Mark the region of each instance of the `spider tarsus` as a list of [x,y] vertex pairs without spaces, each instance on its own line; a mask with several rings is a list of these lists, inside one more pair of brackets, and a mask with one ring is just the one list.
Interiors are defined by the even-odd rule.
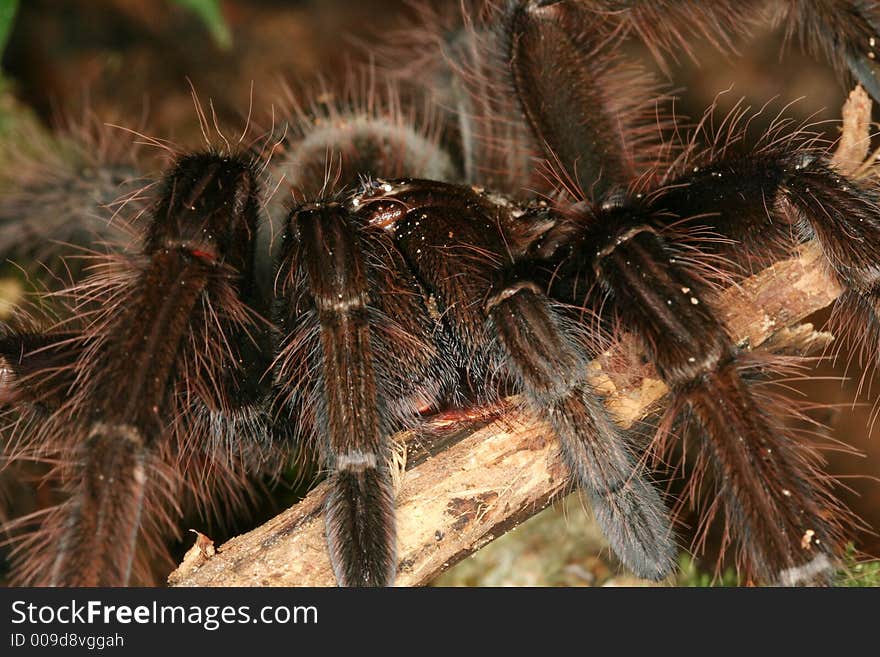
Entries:
[[642,464],[638,463],[622,431],[611,420],[595,393],[590,391],[567,400],[565,411],[537,400],[532,407],[550,420],[561,442],[563,454],[576,481],[586,494],[595,517],[611,547],[622,562],[640,578],[661,580],[672,572],[678,550],[668,511],[657,489],[648,481]]
[[343,470],[338,468],[330,477],[330,489],[325,503],[326,515],[326,527],[331,563],[339,585],[360,587],[377,586],[389,586],[393,584],[396,571],[396,545],[394,491],[390,475],[386,467],[350,467]]
[[[629,459],[620,465],[622,470],[630,474],[615,486],[604,491],[596,488],[595,483],[587,489],[591,509],[609,544],[620,559],[637,577],[655,581],[663,580],[675,570],[678,549],[667,510],[656,487],[645,480],[638,472],[638,466]],[[605,464],[605,468],[610,470],[609,464]]]

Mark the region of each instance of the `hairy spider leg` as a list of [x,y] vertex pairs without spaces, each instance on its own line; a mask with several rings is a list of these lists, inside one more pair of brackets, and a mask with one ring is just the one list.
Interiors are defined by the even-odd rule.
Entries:
[[815,53],[824,55],[840,71],[847,69],[865,88],[876,101],[880,102],[880,80],[877,76],[877,56],[880,43],[880,6],[876,2],[828,0],[787,0],[780,9],[779,16],[787,20],[787,38],[796,35]]
[[429,292],[457,345],[459,358],[491,391],[493,375],[511,379],[531,410],[549,422],[561,442],[563,455],[578,485],[585,490],[596,517],[620,559],[642,578],[661,579],[671,571],[676,550],[674,538],[661,497],[635,463],[631,445],[606,411],[599,396],[586,380],[587,363],[583,344],[565,328],[561,316],[524,269],[510,258],[505,243],[503,210],[469,188],[428,181],[408,180],[382,184],[376,201],[364,203],[364,212],[378,218],[395,236],[395,240],[422,284]]
[[601,195],[614,186],[634,179],[645,166],[654,163],[659,155],[658,118],[654,101],[658,92],[654,84],[639,70],[622,59],[616,48],[622,34],[614,14],[603,15],[580,2],[538,2],[533,1],[509,2],[500,21],[502,43],[506,59],[503,72],[533,134],[538,152],[546,152],[561,175],[564,186],[577,188],[588,196]]
[[292,254],[291,271],[302,266],[320,330],[321,362],[326,426],[322,428],[324,457],[331,470],[331,487],[326,502],[327,533],[331,558],[338,583],[347,586],[386,585],[392,583],[396,567],[394,493],[388,465],[389,457],[386,437],[381,434],[370,339],[368,286],[364,260],[356,237],[350,229],[344,209],[337,205],[300,208],[292,215],[289,228],[299,252]]
[[[107,304],[94,312],[82,335],[15,336],[4,341],[4,355],[20,378],[20,400],[46,406],[54,423],[66,423],[77,440],[63,475],[72,492],[69,500],[46,518],[39,532],[56,537],[49,545],[55,553],[48,582],[64,586],[124,586],[128,581],[150,484],[151,470],[157,462],[177,413],[176,404],[202,393],[223,398],[224,376],[238,365],[236,355],[227,352],[227,343],[242,339],[243,334],[201,335],[207,319],[228,329],[245,323],[238,292],[249,285],[257,218],[257,181],[251,165],[242,159],[209,153],[182,156],[167,174],[146,237],[142,268],[123,283],[102,281],[100,273],[82,283],[83,290],[107,288],[115,292],[99,298]],[[204,399],[211,408],[236,406],[233,400]],[[52,454],[58,445],[34,445],[35,454]],[[222,362],[197,365],[217,355]],[[228,311],[239,319],[231,321],[223,314]],[[195,371],[179,371],[188,362]],[[57,378],[62,385],[48,385]]]
[[[586,2],[582,0],[522,0],[505,4],[499,11],[497,37],[504,60],[498,67],[533,134],[535,148],[549,159],[560,186],[580,198],[601,198],[617,186],[625,187],[652,170],[661,170],[676,157],[676,149],[663,142],[661,131],[677,128],[673,118],[660,100],[663,94],[647,73],[627,62],[621,55],[622,39],[631,33],[640,38],[662,66],[664,54],[692,53],[690,40],[695,36],[702,36],[723,50],[734,50],[735,37],[748,33],[761,16],[762,0],[703,2]],[[849,69],[875,99],[880,102],[880,81],[877,77],[876,49],[880,39],[880,4],[859,2],[789,0],[777,6],[776,20],[786,21],[788,37],[796,35],[814,51],[822,54],[840,70]]]
[[650,204],[659,215],[668,217],[702,215],[713,230],[734,240],[733,247],[715,246],[725,257],[734,258],[749,267],[753,259],[761,260],[788,253],[800,243],[812,239],[818,242],[830,272],[845,290],[834,305],[831,320],[834,331],[851,344],[850,354],[859,356],[861,364],[876,367],[880,357],[880,193],[872,180],[853,180],[834,170],[821,151],[790,144],[756,153],[745,153],[716,159],[677,179],[658,193]]
[[[693,46],[696,39],[704,39],[724,53],[736,53],[738,37],[747,36],[767,18],[785,25],[787,40],[796,37],[816,55],[824,56],[840,71],[848,70],[868,91],[874,99],[880,101],[880,81],[877,77],[877,47],[880,43],[880,8],[877,3],[854,0],[779,0],[769,9],[765,0],[717,0],[709,3],[698,0],[638,0],[623,2],[616,0],[518,0],[503,7],[501,21],[515,45],[521,34],[527,39],[529,33],[543,32],[549,43],[541,45],[533,42],[525,47],[532,53],[556,51],[548,60],[558,63],[580,59],[589,69],[571,68],[563,74],[574,80],[591,70],[595,76],[611,59],[598,50],[608,51],[618,47],[621,37],[632,35],[641,40],[663,70],[668,73],[667,56],[676,62],[682,54],[694,59],[698,56]],[[572,46],[578,51],[562,52]],[[597,63],[587,61],[598,57]]]
[[187,156],[178,161],[166,178],[163,197],[155,211],[144,253],[150,260],[134,284],[137,290],[131,301],[108,326],[98,358],[101,365],[91,368],[80,409],[92,403],[91,419],[82,457],[81,482],[75,495],[68,529],[61,540],[52,583],[66,585],[123,585],[128,581],[147,478],[147,461],[155,451],[168,419],[165,415],[179,360],[194,320],[200,319],[197,308],[203,296],[211,292],[210,285],[218,266],[231,266],[233,277],[253,266],[253,240],[256,234],[256,210],[257,182],[249,164],[241,160],[207,154]]
[[[718,170],[710,185],[678,189],[674,183],[652,195],[663,204],[666,191],[681,202],[674,208],[656,207],[647,212],[618,192],[651,171],[665,171],[664,159],[676,154],[663,148],[657,132],[664,122],[645,123],[645,112],[655,109],[644,87],[627,81],[617,60],[622,35],[632,33],[641,38],[659,61],[664,55],[690,51],[688,34],[701,34],[722,47],[731,47],[735,35],[747,32],[754,3],[632,3],[526,0],[508,3],[502,11],[500,36],[507,52],[506,75],[537,143],[558,173],[559,185],[578,199],[594,199],[593,207],[569,208],[570,217],[537,242],[532,253],[543,255],[571,247],[578,251],[558,273],[560,298],[577,305],[603,303],[602,294],[612,299],[624,326],[642,337],[656,366],[675,394],[674,412],[688,409],[703,429],[704,448],[718,471],[727,520],[726,542],[732,529],[737,533],[747,572],[766,582],[810,579],[816,564],[836,550],[841,528],[826,516],[841,509],[830,493],[827,478],[815,468],[816,455],[781,432],[776,418],[743,381],[739,371],[746,361],[706,306],[701,272],[686,270],[674,244],[664,240],[656,228],[665,221],[720,211],[721,200],[755,214],[763,203],[758,194],[740,203],[734,189],[722,188],[711,208],[684,197],[716,191]],[[827,54],[839,67],[847,66],[878,96],[871,61],[879,12],[865,3],[793,2],[780,5],[779,17],[788,19],[789,34],[796,33]],[[791,198],[812,217],[818,215],[816,183],[793,178]],[[578,281],[602,293],[587,301]],[[760,175],[770,174],[771,166],[747,181],[763,191]],[[824,223],[831,230],[851,225],[841,219]],[[828,243],[842,246],[839,232]],[[818,194],[829,184],[823,178]],[[808,232],[821,230],[813,222]]]
[[420,409],[434,405],[441,385],[449,386],[450,373],[438,362],[439,354],[433,340],[435,322],[429,315],[420,292],[388,234],[380,227],[369,225],[338,202],[301,205],[291,212],[279,274],[278,300],[275,316],[281,333],[274,375],[279,408],[297,427],[298,439],[317,442],[318,455],[329,470],[330,491],[325,502],[327,536],[332,567],[341,586],[390,586],[397,569],[394,498],[389,437],[397,430],[414,426]]
[[845,290],[837,302],[833,316],[841,331],[849,336],[874,365],[880,359],[880,195],[875,182],[853,180],[835,171],[820,151],[791,144],[755,153],[734,154],[712,160],[673,181],[651,198],[651,206],[661,216],[676,217],[705,214],[703,222],[719,233],[736,241],[732,248],[716,245],[726,255],[747,263],[749,259],[765,259],[790,252],[797,244],[814,238],[818,241],[830,269]]
[[[619,203],[603,205],[595,217],[573,217],[588,222],[571,250],[562,278],[591,277],[589,298],[578,302],[612,309],[622,328],[636,334],[672,395],[666,426],[682,415],[692,417],[700,431],[701,457],[713,465],[718,496],[725,517],[724,545],[735,538],[739,547],[738,565],[745,576],[767,583],[793,584],[821,580],[828,575],[842,536],[838,516],[842,508],[831,493],[828,478],[817,471],[815,454],[792,437],[768,405],[745,381],[740,370],[749,368],[749,356],[736,347],[707,303],[707,282],[694,267],[686,265],[693,253],[665,240],[650,213],[639,207],[637,200],[617,199]],[[712,503],[707,520],[718,511],[720,505]],[[585,275],[587,262],[593,271]]]

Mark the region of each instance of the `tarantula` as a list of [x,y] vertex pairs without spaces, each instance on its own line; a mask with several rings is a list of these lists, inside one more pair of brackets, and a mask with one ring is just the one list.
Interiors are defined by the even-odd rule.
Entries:
[[[768,139],[758,149],[706,148],[659,139],[671,122],[658,121],[653,90],[619,58],[620,42],[635,33],[659,56],[688,48],[689,34],[702,34],[724,46],[748,27],[758,3],[520,1],[481,6],[460,30],[437,36],[438,50],[423,63],[444,81],[437,111],[452,122],[446,144],[402,120],[394,102],[339,121],[316,121],[321,110],[296,109],[283,156],[275,157],[271,170],[291,191],[279,252],[268,277],[261,270],[260,205],[266,197],[256,157],[227,150],[178,155],[146,211],[139,252],[100,261],[85,280],[60,293],[74,312],[47,330],[14,330],[0,344],[8,369],[4,398],[14,419],[6,445],[7,460],[51,460],[70,498],[45,516],[25,547],[46,555],[19,574],[21,580],[62,585],[124,585],[130,576],[138,536],[165,537],[175,490],[242,485],[243,472],[270,470],[297,443],[313,444],[331,481],[325,505],[329,552],[338,583],[349,586],[392,584],[396,572],[394,494],[389,463],[392,434],[445,404],[486,402],[513,391],[556,432],[568,467],[619,558],[642,578],[661,579],[671,571],[676,544],[669,513],[645,466],[644,448],[617,426],[585,373],[606,332],[626,331],[638,337],[673,399],[651,449],[661,455],[674,448],[669,436],[691,431],[699,437],[699,461],[715,473],[717,498],[707,515],[723,514],[725,544],[735,540],[741,573],[750,581],[790,584],[825,580],[851,523],[810,445],[800,443],[748,377],[771,375],[775,363],[737,347],[707,301],[716,285],[736,280],[757,260],[815,238],[845,293],[840,302],[872,330],[869,347],[876,351],[877,255],[880,250],[880,195],[872,184],[850,180],[831,169],[824,150],[808,139]],[[875,3],[789,2],[780,5],[792,29],[847,67],[879,98],[871,62],[880,9]],[[542,181],[534,161],[553,173]]]

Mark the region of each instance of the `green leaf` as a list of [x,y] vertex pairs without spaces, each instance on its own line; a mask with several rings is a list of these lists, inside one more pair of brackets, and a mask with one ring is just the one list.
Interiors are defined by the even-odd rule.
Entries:
[[18,0],[0,0],[0,57],[5,48],[14,20],[18,6]]
[[174,0],[177,4],[197,14],[207,28],[218,47],[225,50],[230,48],[232,44],[232,34],[222,14],[219,0]]

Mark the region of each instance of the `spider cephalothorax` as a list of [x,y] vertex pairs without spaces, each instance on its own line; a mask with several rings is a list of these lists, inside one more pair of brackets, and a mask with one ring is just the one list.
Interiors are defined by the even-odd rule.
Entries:
[[[249,159],[212,152],[178,157],[159,187],[139,254],[121,269],[105,264],[68,292],[74,316],[45,332],[13,332],[3,340],[10,414],[17,419],[7,443],[12,460],[55,459],[70,500],[48,515],[31,545],[45,551],[56,584],[122,584],[127,581],[137,533],[166,521],[161,503],[143,499],[210,471],[215,485],[242,486],[246,474],[266,471],[266,456],[282,461],[296,443],[312,447],[327,472],[326,530],[335,577],[341,585],[389,585],[396,574],[394,484],[390,465],[394,432],[418,425],[421,416],[452,404],[485,403],[512,392],[557,435],[564,460],[620,560],[642,577],[660,580],[672,570],[676,544],[670,513],[647,468],[650,455],[663,462],[684,432],[697,437],[696,471],[713,475],[717,494],[705,516],[723,518],[722,544],[736,543],[739,572],[750,581],[791,584],[826,580],[852,524],[813,448],[789,429],[775,406],[751,379],[771,376],[781,360],[756,356],[732,339],[712,303],[714,289],[744,277],[753,261],[787,252],[809,238],[817,241],[847,303],[869,327],[877,323],[877,258],[880,253],[880,194],[872,181],[853,181],[831,167],[828,150],[807,139],[766,139],[753,148],[739,143],[746,132],[731,131],[726,143],[706,149],[663,132],[677,123],[663,118],[651,83],[620,59],[619,44],[629,33],[639,36],[658,57],[686,48],[694,32],[725,45],[746,28],[757,3],[524,1],[485,4],[456,29],[437,35],[422,68],[441,88],[435,97],[405,74],[400,99],[438,99],[423,127],[394,100],[331,110],[298,109],[271,166],[290,190],[284,210],[268,202]],[[618,427],[586,373],[611,333],[632,335],[670,392],[670,405],[651,445],[642,444]],[[794,29],[852,71],[872,93],[878,90],[870,61],[880,16],[876,3],[791,2],[778,4]],[[261,288],[256,259],[269,259],[257,239],[259,208],[264,199],[282,232],[270,290]],[[20,579],[42,581],[34,565],[25,565]]]

